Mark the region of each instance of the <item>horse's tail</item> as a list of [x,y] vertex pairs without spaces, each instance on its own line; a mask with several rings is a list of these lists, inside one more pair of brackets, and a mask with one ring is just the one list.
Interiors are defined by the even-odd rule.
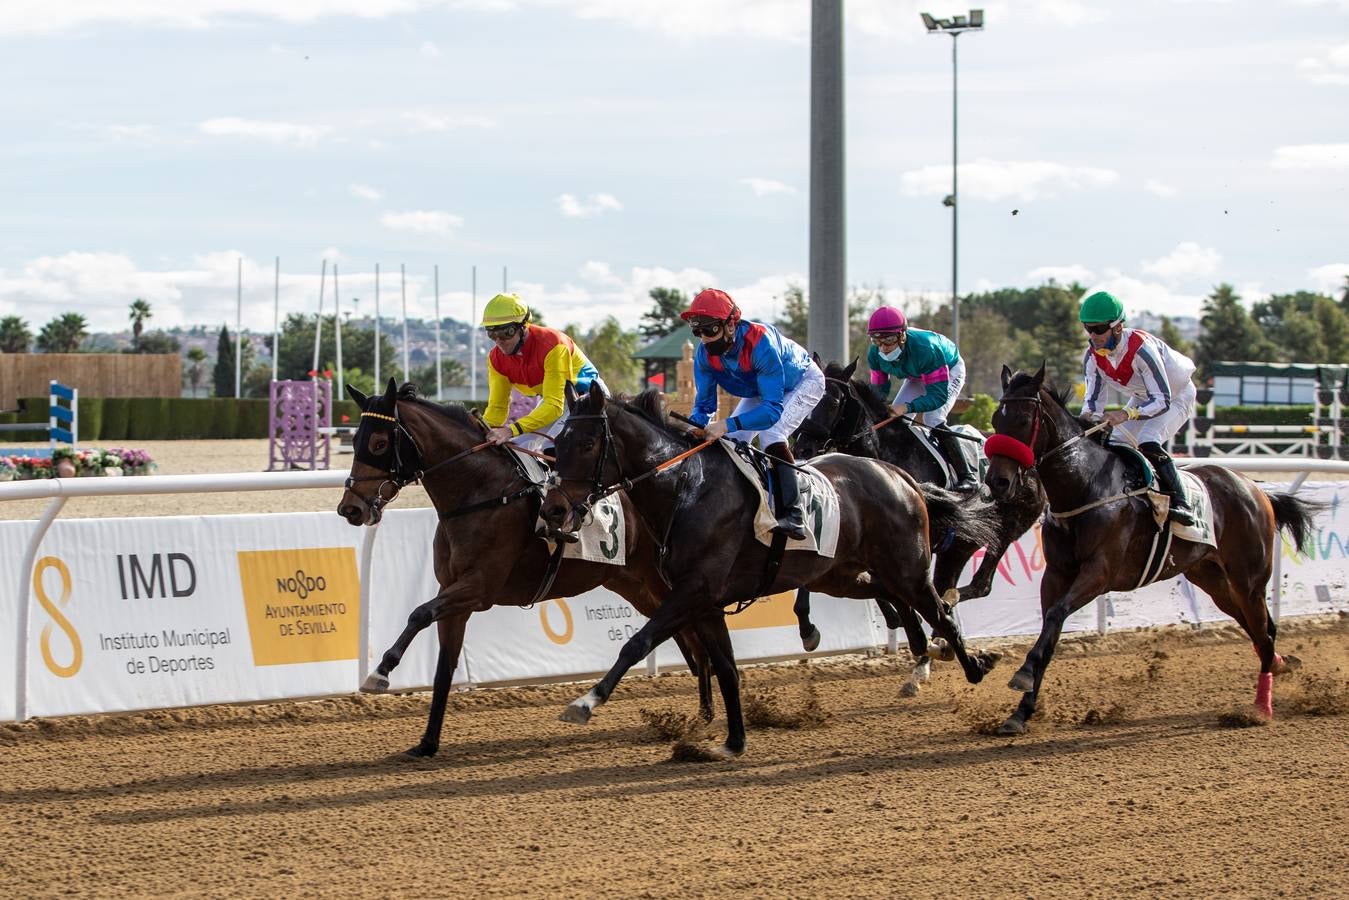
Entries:
[[1287,531],[1297,549],[1303,549],[1312,537],[1314,516],[1328,507],[1323,503],[1306,500],[1291,494],[1274,494],[1267,494],[1274,511],[1276,531],[1280,529]]
[[1000,539],[1000,519],[994,504],[982,499],[972,499],[964,495],[954,493],[930,484],[920,484],[920,488],[926,502],[929,518],[929,535],[934,552],[938,552],[950,543],[952,536],[967,541],[977,547],[995,545]]

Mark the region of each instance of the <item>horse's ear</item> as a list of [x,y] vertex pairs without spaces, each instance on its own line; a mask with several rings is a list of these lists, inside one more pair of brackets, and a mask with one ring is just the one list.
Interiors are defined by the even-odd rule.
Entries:
[[845,378],[849,380],[854,376],[859,359],[855,356],[852,361],[843,371]]
[[824,365],[821,359],[816,351],[811,351],[811,357],[814,362],[817,366],[823,371]]
[[577,395],[572,381],[566,380],[564,387],[564,396],[567,409],[569,414],[574,413],[577,402]]
[[1034,388],[1038,391],[1043,384],[1045,378],[1046,368],[1046,363],[1043,361],[1041,366],[1033,377],[1033,382]]
[[1001,382],[1003,391],[1006,391],[1013,376],[1012,370],[1005,364],[1004,364],[1001,371]]
[[363,410],[369,398],[364,394],[349,383],[345,386],[348,394],[353,401]]
[[385,402],[391,405],[395,403],[397,396],[397,386],[396,379],[391,376],[388,381],[384,398]]

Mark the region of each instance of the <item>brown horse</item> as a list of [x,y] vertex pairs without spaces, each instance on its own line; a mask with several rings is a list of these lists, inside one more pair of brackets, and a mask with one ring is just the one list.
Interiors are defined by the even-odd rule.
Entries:
[[[654,615],[665,587],[659,575],[652,541],[638,530],[638,520],[626,503],[627,567],[564,559],[548,584],[549,544],[536,536],[535,527],[543,494],[505,449],[486,444],[482,427],[462,406],[436,404],[418,397],[412,384],[398,388],[392,378],[384,395],[367,396],[347,385],[348,392],[363,411],[353,442],[355,456],[337,512],[353,525],[377,524],[384,508],[406,484],[420,480],[440,516],[433,543],[433,564],[440,591],[412,612],[407,625],[361,688],[371,693],[388,690],[388,678],[417,634],[435,621],[440,640],[428,723],[419,743],[406,752],[413,756],[431,756],[437,752],[452,675],[457,665],[469,615],[496,605],[525,606],[542,599],[575,596],[602,585],[616,592],[647,617]],[[691,670],[698,673],[701,715],[712,719],[710,672],[705,655],[692,634],[675,638]]]
[[753,524],[760,496],[718,446],[687,457],[675,467],[659,468],[690,450],[697,441],[667,423],[660,393],[648,390],[633,403],[609,399],[597,390],[578,400],[568,385],[569,418],[556,440],[558,482],[545,499],[543,517],[557,527],[572,528],[599,496],[624,488],[650,533],[671,535],[669,565],[672,586],[656,614],[622,648],[617,662],[593,688],[563,711],[564,721],[588,722],[594,709],[606,701],[625,672],[683,626],[695,626],[716,673],[728,722],[728,738],[717,753],[729,757],[744,753],[745,735],[734,657],[724,613],[725,606],[801,586],[853,598],[883,597],[911,604],[952,647],[970,682],[980,681],[993,661],[983,654],[968,654],[951,610],[941,602],[929,578],[928,507],[918,486],[902,471],[886,463],[839,454],[825,455],[813,464],[839,494],[839,534],[834,558],[801,551],[786,551],[777,569],[769,565],[769,550],[755,538]]
[[1300,548],[1307,541],[1317,506],[1290,495],[1269,495],[1245,477],[1219,466],[1198,466],[1188,469],[1208,489],[1215,546],[1174,538],[1159,570],[1144,576],[1158,531],[1149,502],[1136,494],[1137,471],[1125,458],[1085,434],[1085,425],[1066,409],[1064,398],[1046,385],[1043,365],[1034,375],[1003,369],[1003,394],[992,420],[996,434],[985,444],[991,463],[986,480],[994,496],[1010,497],[1029,470],[1036,470],[1049,499],[1049,517],[1041,529],[1046,567],[1041,586],[1042,632],[1008,686],[1024,693],[1021,702],[999,729],[1002,734],[1020,734],[1035,710],[1040,686],[1067,617],[1105,592],[1134,590],[1143,582],[1183,575],[1210,595],[1218,608],[1237,621],[1253,642],[1261,664],[1255,703],[1258,714],[1272,716],[1272,677],[1287,665],[1275,650],[1276,627],[1267,610],[1265,596],[1273,564],[1277,531],[1284,528]]

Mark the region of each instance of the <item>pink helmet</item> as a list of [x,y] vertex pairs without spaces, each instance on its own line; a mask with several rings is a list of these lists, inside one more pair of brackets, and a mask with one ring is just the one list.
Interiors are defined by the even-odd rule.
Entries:
[[892,306],[881,306],[872,313],[868,322],[867,331],[871,333],[878,332],[895,332],[907,330],[907,320],[902,311]]

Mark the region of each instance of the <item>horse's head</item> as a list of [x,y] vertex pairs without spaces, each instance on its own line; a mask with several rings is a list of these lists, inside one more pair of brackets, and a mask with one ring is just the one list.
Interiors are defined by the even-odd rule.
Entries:
[[578,394],[570,381],[564,388],[569,417],[554,440],[556,461],[552,487],[545,497],[539,515],[554,528],[574,533],[606,485],[617,483],[621,475],[608,413],[608,397],[598,383],[585,395]]
[[393,500],[403,487],[419,478],[423,467],[420,449],[400,418],[398,407],[398,389],[394,379],[390,377],[385,394],[367,396],[348,384],[346,390],[362,411],[353,441],[354,459],[337,512],[353,525],[376,524],[381,520],[383,507]]
[[1022,479],[1027,471],[1034,470],[1041,460],[1081,433],[1081,423],[1066,410],[1064,397],[1046,385],[1044,364],[1036,373],[1013,372],[1005,365],[1002,370],[1003,394],[992,416],[994,434],[986,441],[985,452],[991,462],[985,480],[995,499],[1007,499],[1020,490]]
[[826,380],[824,395],[798,429],[794,445],[794,455],[803,458],[810,458],[826,451],[831,446],[840,446],[854,438],[861,427],[863,415],[851,382],[857,363],[856,358],[846,367],[832,361],[824,368]]

